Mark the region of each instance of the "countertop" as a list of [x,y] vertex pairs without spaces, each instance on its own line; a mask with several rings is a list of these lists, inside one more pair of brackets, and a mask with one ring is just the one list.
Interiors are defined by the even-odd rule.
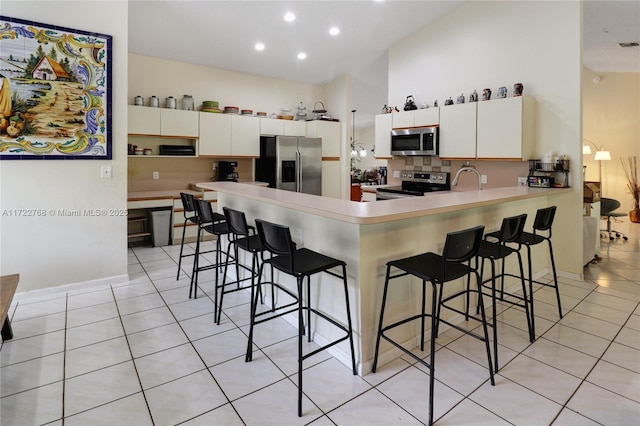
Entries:
[[180,199],[180,193],[183,192],[191,194],[198,197],[202,196],[202,190],[182,189],[177,189],[175,190],[166,190],[146,191],[142,191],[128,192],[128,201],[142,201],[151,200],[174,199]]
[[[201,184],[193,182],[188,184],[188,188],[183,189],[167,190],[134,191],[128,193],[128,201],[141,201],[154,200],[177,199],[181,198],[180,193],[182,192],[191,194],[197,197],[201,197],[204,190],[205,191],[212,191],[214,190],[197,187]],[[239,182],[242,183],[259,186],[268,186],[268,184],[263,182],[256,182],[253,181],[249,182]]]
[[198,188],[206,189],[240,196],[306,212],[350,223],[363,224],[375,224],[423,216],[439,214],[519,200],[568,193],[573,188],[531,188],[524,186],[519,186],[480,190],[460,191],[453,191],[445,193],[430,193],[422,197],[407,198],[364,203],[299,193],[251,185],[240,185],[230,182],[205,182],[196,184]]

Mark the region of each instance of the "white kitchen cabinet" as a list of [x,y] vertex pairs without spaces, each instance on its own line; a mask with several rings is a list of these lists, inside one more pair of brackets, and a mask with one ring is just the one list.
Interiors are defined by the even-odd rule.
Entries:
[[297,136],[302,137],[306,136],[306,122],[304,121],[283,120],[283,135],[288,136]]
[[315,138],[316,137],[322,138],[322,158],[341,158],[341,126],[339,122],[333,122],[327,121],[315,120],[306,122],[306,136]]
[[439,108],[429,108],[392,113],[392,128],[396,128],[419,127],[437,125],[439,124]]
[[414,127],[414,118],[415,116],[414,111],[402,111],[404,112],[391,113],[392,119],[392,128],[399,128]]
[[265,135],[273,135],[275,136],[284,134],[284,120],[275,119],[267,118],[259,118],[260,128],[260,134]]
[[260,135],[270,135],[277,136],[281,135],[290,136],[299,136],[303,137],[306,136],[306,130],[305,121],[299,121],[276,119],[260,118]]
[[439,134],[440,158],[445,159],[476,159],[476,121],[477,113],[476,102],[470,103],[451,105],[445,106],[440,108],[440,127]]
[[180,136],[197,138],[199,135],[199,113],[193,111],[189,111],[172,109],[160,109],[160,136]]
[[434,107],[430,108],[421,109],[413,111],[414,113],[414,126],[418,127],[423,126],[428,126],[439,125],[440,115],[440,107]]
[[160,135],[160,112],[158,108],[128,105],[128,134],[147,135]]
[[231,115],[231,155],[236,156],[259,157],[260,153],[260,122],[258,118],[254,117],[248,117],[236,115]]
[[524,96],[485,101],[478,103],[477,112],[477,159],[495,159],[526,160],[534,158],[535,130],[535,99]]
[[195,112],[190,111],[156,108],[128,105],[128,133],[135,135],[148,135],[178,137],[191,138],[198,138],[199,132],[199,114]]
[[[231,156],[231,141],[232,129],[231,120],[232,116],[227,114],[220,114],[204,112],[200,112],[199,129],[199,147],[198,152],[200,156]],[[256,144],[260,143],[256,140]]]
[[380,159],[387,159],[391,158],[391,141],[392,119],[393,114],[380,114],[375,116],[375,158]]

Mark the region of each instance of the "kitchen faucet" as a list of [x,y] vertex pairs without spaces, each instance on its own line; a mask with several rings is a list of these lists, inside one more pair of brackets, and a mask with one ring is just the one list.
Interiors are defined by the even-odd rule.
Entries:
[[452,186],[457,186],[459,175],[463,172],[470,171],[474,172],[477,176],[478,182],[478,189],[481,190],[482,188],[481,174],[474,168],[476,167],[471,165],[467,162],[463,167],[459,169],[454,178],[452,182]]

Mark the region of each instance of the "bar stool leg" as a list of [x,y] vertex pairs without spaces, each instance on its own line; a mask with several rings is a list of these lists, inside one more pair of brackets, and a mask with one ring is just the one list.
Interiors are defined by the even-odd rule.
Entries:
[[357,369],[356,365],[354,344],[352,323],[349,297],[348,288],[346,269],[346,265],[342,265],[342,273],[344,286],[346,307],[347,315],[347,323],[349,331],[349,336],[350,346],[352,357],[352,363],[353,375],[357,375]]
[[303,358],[302,356],[304,323],[303,320],[303,299],[302,295],[303,287],[303,277],[297,277],[298,296],[299,294],[298,301],[298,417],[302,417],[302,380]]
[[386,275],[382,301],[378,330],[375,347],[374,361],[372,367],[372,372],[376,372],[379,350],[380,343],[382,331],[383,320],[386,303],[387,293],[389,281],[390,271],[391,266],[387,266],[387,270]]
[[185,236],[186,234],[187,220],[185,219],[183,227],[181,245],[179,257],[178,270],[176,280],[179,280],[179,278],[181,270],[181,263],[183,256],[183,251]]
[[[432,288],[432,299],[431,322],[430,356],[429,369],[430,382],[429,383],[429,426],[433,425],[434,409],[434,396],[435,374],[435,342],[438,325],[438,316],[439,308],[438,310],[439,303],[435,302],[442,299],[437,296],[438,291],[436,283],[431,280]],[[424,290],[426,290],[425,285],[427,283],[423,280],[423,302],[424,300]],[[439,292],[442,294],[442,287]],[[423,314],[424,312],[424,303],[423,305]],[[423,324],[424,322],[424,314],[423,316]]]
[[560,296],[556,269],[553,252],[552,244],[550,239],[546,240],[548,241],[550,256],[552,267],[553,274],[554,278],[555,290],[557,298],[558,308],[559,314],[559,318],[563,318],[561,306]]
[[197,235],[196,248],[192,273],[190,285],[189,296],[190,300],[192,297],[193,292],[193,299],[197,298],[197,286],[199,263],[200,247],[200,243],[201,233],[202,229],[199,227]]
[[478,291],[478,303],[480,307],[481,315],[481,320],[482,324],[486,350],[487,354],[488,364],[490,375],[490,381],[492,385],[495,385],[494,373],[494,369],[492,363],[490,352],[490,348],[488,334],[487,324],[482,291],[482,281],[480,277],[477,272],[474,272],[476,276],[477,285]]
[[[533,315],[533,289],[531,285],[532,281],[530,281],[530,287],[529,296],[527,296],[526,291],[526,287],[524,277],[523,264],[521,255],[519,251],[516,252],[518,258],[521,280],[523,294],[523,298],[529,334],[530,342],[534,342],[535,340],[534,318]],[[530,309],[528,307],[530,304]]]
[[[421,339],[420,345],[421,351],[424,351],[425,323],[425,319],[426,307],[425,309],[426,301],[426,281],[423,280],[422,285],[422,292],[421,323]],[[432,303],[435,305],[436,303],[436,299],[433,299]],[[432,329],[432,335],[433,333],[433,327]]]

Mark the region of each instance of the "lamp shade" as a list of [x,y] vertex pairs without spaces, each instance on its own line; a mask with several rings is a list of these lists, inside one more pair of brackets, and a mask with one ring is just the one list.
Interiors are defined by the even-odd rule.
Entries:
[[599,161],[603,161],[611,160],[611,156],[609,151],[596,151],[594,158],[595,160]]
[[582,151],[583,155],[587,154],[591,154],[592,152],[590,146],[586,145],[583,145],[583,147]]

